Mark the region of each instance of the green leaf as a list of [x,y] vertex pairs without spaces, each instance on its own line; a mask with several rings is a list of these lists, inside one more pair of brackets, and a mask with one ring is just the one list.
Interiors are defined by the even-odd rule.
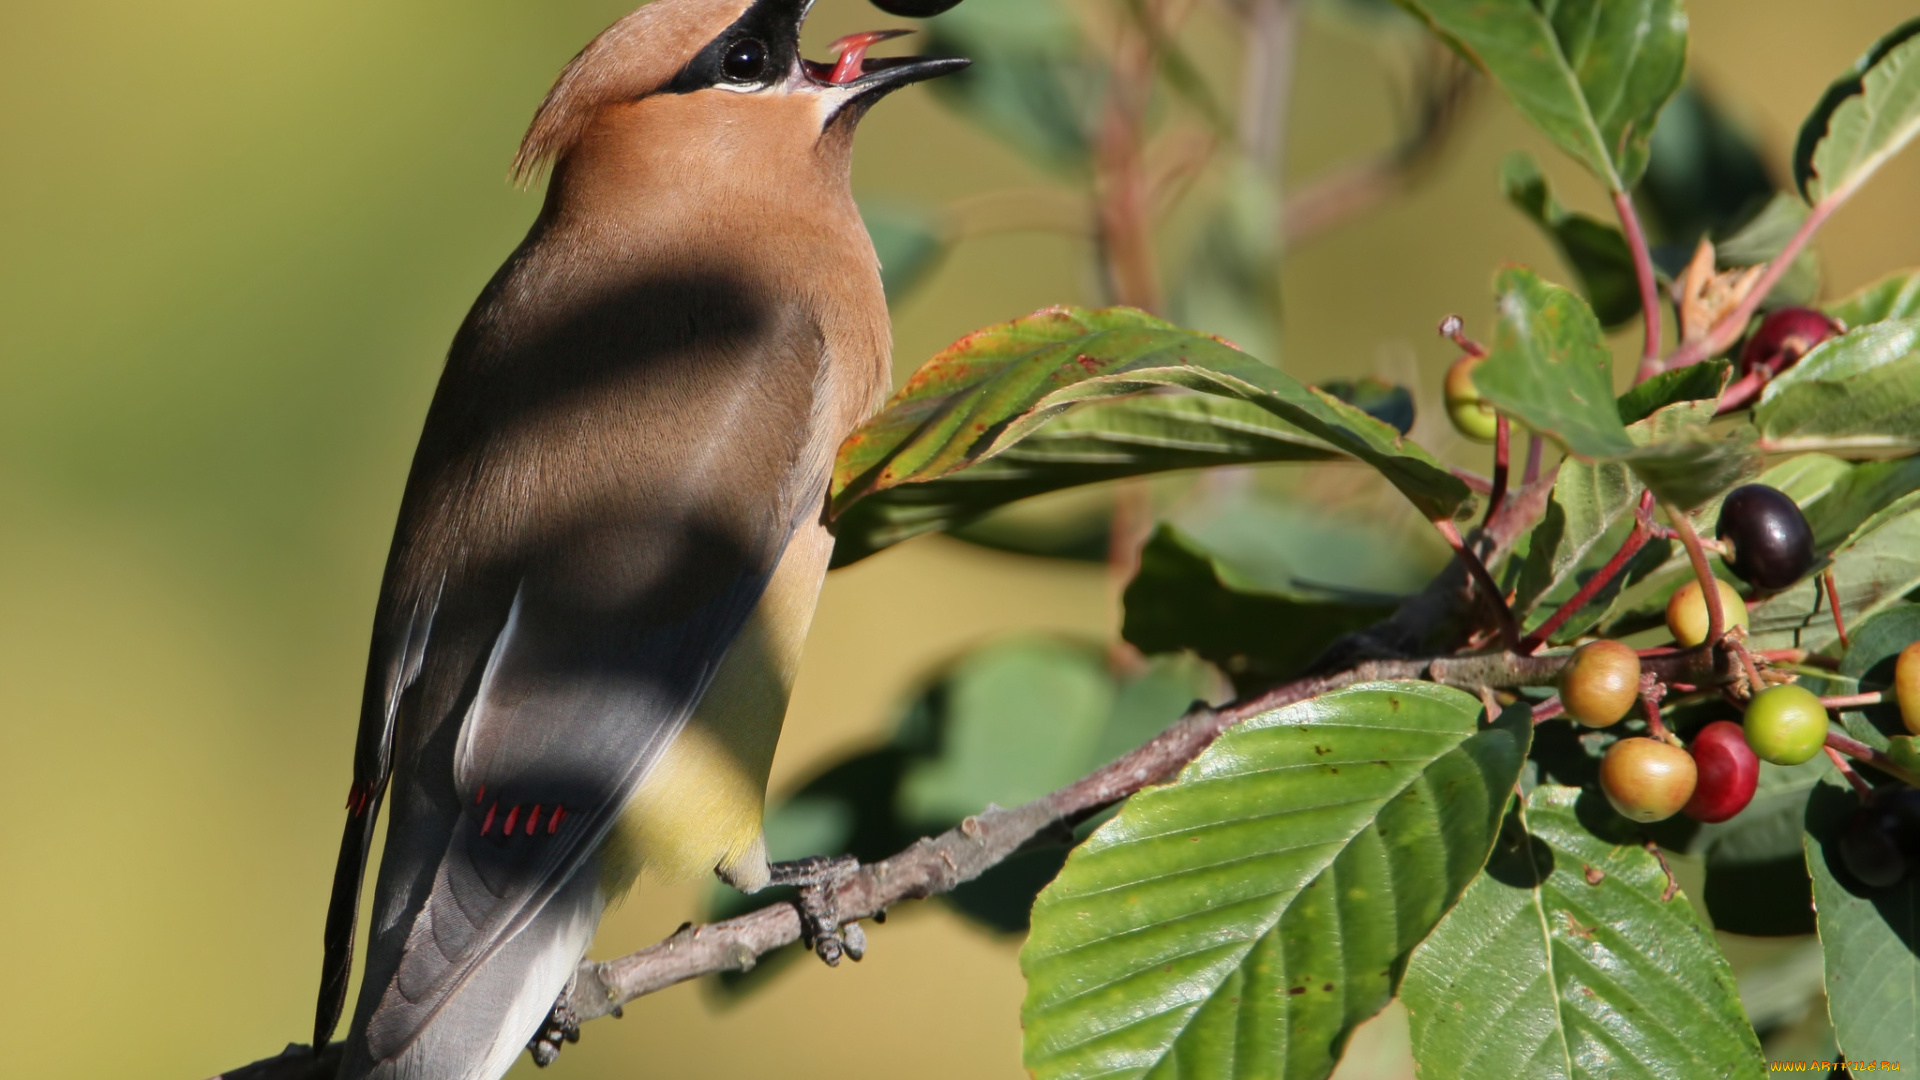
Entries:
[[1690,510],[1758,469],[1750,431],[1741,427],[1715,437],[1696,427],[1641,445],[1628,435],[1612,392],[1611,358],[1591,309],[1580,298],[1520,267],[1504,269],[1495,280],[1500,321],[1489,357],[1475,369],[1474,383],[1496,407],[1530,428],[1554,439],[1576,457],[1593,461],[1623,461],[1664,501]]
[[[1330,447],[1251,402],[1194,394],[1150,394],[1089,405],[1059,415],[991,457],[977,458],[955,473],[883,488],[850,502],[835,521],[834,567],[844,566],[914,536],[964,525],[992,510],[1029,497],[1093,483],[1172,470],[1253,463],[1322,461],[1340,457]],[[876,434],[881,438],[911,439],[918,433],[904,427],[886,426]],[[841,464],[870,447],[843,446]],[[885,413],[862,432],[890,423]]]
[[[1857,624],[1895,603],[1920,585],[1920,493],[1909,494],[1867,520],[1832,553],[1832,569],[1844,615]],[[1750,605],[1752,645],[1757,649],[1802,648],[1819,651],[1838,639],[1828,606],[1816,594],[1817,575],[1811,575],[1789,589]]]
[[1777,190],[1755,136],[1720,107],[1715,97],[1691,80],[1676,93],[1659,116],[1650,145],[1650,161],[1638,193],[1654,226],[1671,242],[1688,250],[1701,235],[1722,235],[1749,219]]
[[1855,1061],[1913,1062],[1920,1059],[1920,950],[1920,875],[1909,874],[1898,886],[1874,890],[1856,882],[1841,863],[1831,843],[1857,800],[1845,787],[1830,781],[1816,790],[1807,812],[1806,860],[1813,879],[1820,938],[1824,953],[1829,1010],[1840,1050]]
[[1920,317],[1871,323],[1820,344],[1768,386],[1755,410],[1754,420],[1769,451],[1879,452],[1920,448]]
[[1558,202],[1531,154],[1518,150],[1507,157],[1502,168],[1502,186],[1506,198],[1546,232],[1567,264],[1573,269],[1600,322],[1609,329],[1623,325],[1641,314],[1636,271],[1626,242],[1618,227],[1567,209]]
[[1280,591],[1248,580],[1179,528],[1162,524],[1142,551],[1139,571],[1125,590],[1122,638],[1149,654],[1188,650],[1217,665],[1244,685],[1270,685],[1300,673],[1322,650],[1340,636],[1390,616],[1396,605],[1389,597],[1360,602],[1324,592]]
[[929,276],[945,255],[948,244],[944,230],[935,214],[923,208],[895,200],[862,199],[860,206],[862,217],[873,243],[881,266],[883,287],[890,304],[897,304]]
[[[1889,154],[1899,148],[1888,143],[1888,136],[1898,132],[1897,122],[1891,129],[1884,125],[1899,118],[1900,109],[1887,110],[1889,90],[1901,90],[1900,78],[1913,79],[1913,72],[1882,72],[1877,81],[1878,95],[1868,86],[1870,76],[1892,53],[1920,33],[1920,19],[1910,19],[1878,41],[1831,85],[1804,123],[1797,137],[1794,159],[1794,183],[1809,202],[1819,202],[1847,179],[1857,182],[1866,178],[1858,172],[1859,165],[1871,163],[1868,172],[1880,162],[1856,156],[1877,147]],[[1835,167],[1847,176],[1835,175]]]
[[1140,792],[1071,856],[1060,876],[1035,902],[1033,930],[1020,959],[1029,986],[1023,1010],[1026,1067],[1039,1080],[1187,1075],[1321,1078],[1331,1071],[1353,1027],[1388,1003],[1409,952],[1443,915],[1484,863],[1532,731],[1526,709],[1508,709],[1492,727],[1479,724],[1480,704],[1467,694],[1427,683],[1365,684],[1251,719],[1229,731],[1172,784]]
[[1637,844],[1617,844],[1592,835],[1580,821],[1580,789],[1544,785],[1533,790],[1523,814],[1511,815],[1488,867],[1436,931],[1416,951],[1402,991],[1422,1080],[1499,1077],[1565,1078],[1763,1077],[1760,1047],[1740,1003],[1731,971],[1708,929],[1683,897],[1661,900],[1668,881],[1654,857]]
[[1499,272],[1495,284],[1499,322],[1488,358],[1475,369],[1474,384],[1496,407],[1519,422],[1561,443],[1569,452],[1589,460],[1625,457],[1635,449],[1618,414],[1613,393],[1612,358],[1591,308],[1577,296],[1523,268],[1510,267]]
[[971,0],[928,22],[927,55],[965,56],[974,62],[965,70],[934,82],[935,98],[972,120],[1042,166],[1071,176],[1085,173],[1091,160],[1093,131],[1106,74],[1086,40],[1074,12],[1056,0]]
[[[1792,237],[1808,218],[1809,210],[1799,199],[1789,194],[1781,193],[1768,202],[1759,214],[1731,236],[1716,245],[1716,265],[1722,269],[1757,265],[1769,262],[1782,253]],[[1810,302],[1818,291],[1820,268],[1818,256],[1809,248],[1802,251],[1766,297],[1767,307],[1803,305]]]
[[1680,86],[1685,66],[1687,19],[1678,0],[1422,0],[1403,0],[1403,5],[1425,19],[1435,32],[1494,79],[1527,119],[1616,192],[1629,191],[1647,166],[1648,142],[1662,107]]
[[[899,487],[949,478],[1011,449],[1076,406],[1169,389],[1193,391],[1253,407],[1271,417],[1253,435],[1278,461],[1341,454],[1372,464],[1429,518],[1449,518],[1470,504],[1470,492],[1444,466],[1388,425],[1329,395],[1313,389],[1211,337],[1186,331],[1137,310],[1057,308],[971,334],[923,365],[881,413],[853,433],[839,451],[832,492],[831,515],[839,520],[861,501]],[[1187,445],[1135,455],[1122,469],[1103,461],[1095,478],[1082,462],[1062,463],[1074,483],[1199,464],[1220,464],[1220,438],[1208,436],[1195,456]],[[1038,468],[1023,495],[1067,486]],[[997,470],[987,476],[1004,481],[1007,472]]]
[[1851,329],[1875,322],[1920,316],[1920,270],[1909,269],[1896,272],[1866,286],[1843,298],[1823,306],[1824,311]]
[[1661,373],[1636,385],[1617,400],[1616,409],[1623,424],[1631,425],[1652,415],[1662,408],[1684,402],[1717,401],[1729,380],[1731,363],[1725,360],[1712,360],[1693,364]]

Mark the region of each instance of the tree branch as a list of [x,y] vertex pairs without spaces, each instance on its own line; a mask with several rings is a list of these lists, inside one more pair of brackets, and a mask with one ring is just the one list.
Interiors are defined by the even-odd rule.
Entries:
[[[923,838],[896,856],[855,869],[832,893],[836,918],[844,924],[876,918],[901,901],[940,895],[972,880],[1034,842],[1043,840],[1151,785],[1169,780],[1203,753],[1225,730],[1246,719],[1364,682],[1425,680],[1473,692],[1553,684],[1567,659],[1566,655],[1533,657],[1503,653],[1365,662],[1343,672],[1300,679],[1222,708],[1196,707],[1151,741],[1076,782],[1011,810],[992,806],[933,839]],[[581,1022],[612,1014],[632,1000],[705,975],[751,969],[762,955],[800,940],[803,926],[797,907],[784,901],[723,922],[681,928],[662,942],[614,960],[582,963],[563,1000]],[[317,1080],[334,1075],[341,1044],[335,1043],[317,1058],[308,1046],[291,1045],[282,1054],[224,1074],[213,1080]],[[1664,680],[1704,684],[1723,677],[1712,654],[1704,648],[1646,658],[1644,667]]]

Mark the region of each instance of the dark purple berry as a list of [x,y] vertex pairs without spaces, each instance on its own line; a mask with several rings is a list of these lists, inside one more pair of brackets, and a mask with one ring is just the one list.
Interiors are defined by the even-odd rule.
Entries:
[[1769,378],[1779,374],[1824,340],[1845,331],[1843,324],[1816,310],[1796,307],[1780,309],[1769,314],[1749,338],[1741,353],[1740,369],[1744,374],[1763,369]]
[[1734,574],[1762,591],[1776,591],[1794,584],[1808,572],[1814,560],[1813,534],[1803,514],[1791,499],[1774,488],[1755,484],[1737,488],[1724,499],[1715,533],[1725,548],[1724,559]]
[[1869,887],[1882,888],[1897,884],[1907,876],[1910,866],[1902,831],[1902,817],[1895,808],[1881,803],[1856,809],[1843,825],[1837,844],[1842,861],[1855,878]]

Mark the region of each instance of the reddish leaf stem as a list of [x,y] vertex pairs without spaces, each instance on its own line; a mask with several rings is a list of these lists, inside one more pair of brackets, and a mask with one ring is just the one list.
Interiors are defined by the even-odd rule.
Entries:
[[1831,746],[1824,746],[1823,750],[1833,763],[1836,768],[1848,782],[1863,803],[1871,802],[1873,797],[1873,788],[1851,765],[1846,758]]
[[1645,236],[1629,193],[1617,191],[1612,197],[1633,259],[1643,312],[1645,335],[1643,355],[1636,382],[1642,381],[1658,373],[1662,339],[1660,307],[1657,279]]
[[1843,648],[1850,648],[1850,640],[1841,609],[1840,600],[1832,568],[1828,567],[1823,573],[1820,579],[1821,585],[1829,604],[1839,641]]
[[1743,332],[1754,313],[1809,243],[1812,237],[1844,200],[1829,198],[1815,205],[1807,218],[1778,255],[1768,266],[1747,296],[1703,337],[1680,346],[1675,352],[1654,368],[1652,373],[1680,368],[1716,355],[1731,346]]
[[1892,760],[1889,756],[1865,743],[1850,737],[1835,727],[1830,727],[1825,742],[1826,746],[1855,759],[1871,765],[1875,768],[1913,787],[1920,787],[1920,777]]
[[1710,648],[1717,647],[1726,633],[1725,615],[1717,580],[1711,573],[1701,541],[1685,513],[1674,507],[1667,505],[1666,510],[1675,532],[1685,548],[1700,586],[1709,617],[1709,629],[1705,645]]
[[[1575,595],[1559,607],[1549,619],[1525,637],[1518,649],[1522,654],[1531,655],[1549,640],[1553,634],[1613,580],[1651,538],[1644,523],[1636,518],[1636,525],[1622,546],[1602,568],[1585,582]],[[1648,495],[1643,497],[1643,510],[1652,497]]]
[[1880,704],[1887,700],[1883,692],[1870,692],[1852,695],[1827,697],[1821,699],[1823,705],[1830,710],[1838,710],[1856,708]]
[[1486,523],[1490,524],[1500,509],[1508,493],[1510,464],[1511,428],[1510,419],[1503,413],[1497,415],[1492,486],[1486,513]]

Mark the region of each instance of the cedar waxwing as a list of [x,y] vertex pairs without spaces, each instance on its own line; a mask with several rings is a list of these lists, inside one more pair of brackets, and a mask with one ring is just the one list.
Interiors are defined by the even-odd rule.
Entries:
[[716,873],[750,891],[770,880],[762,823],[766,781],[798,658],[833,544],[822,517],[836,447],[881,402],[890,382],[890,329],[876,258],[849,189],[851,138],[861,115],[888,91],[965,66],[965,60],[864,59],[877,33],[844,40],[837,64],[803,60],[797,42],[811,0],[656,0],[603,32],[567,66],[537,114],[514,165],[521,178],[551,166],[547,198],[527,237],[492,279],[456,335],[415,455],[378,603],[346,826],[327,925],[315,1048],[326,1044],[344,1006],[361,881],[381,800],[392,777],[391,821],[374,897],[365,974],[339,1076],[422,1080],[493,1080],[507,1071],[569,983],[606,906],[643,872],[668,882]]

